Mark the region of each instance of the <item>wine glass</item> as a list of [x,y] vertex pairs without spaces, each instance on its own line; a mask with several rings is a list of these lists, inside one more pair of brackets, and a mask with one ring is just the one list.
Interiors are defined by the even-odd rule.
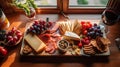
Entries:
[[110,26],[110,25],[114,25],[117,21],[118,23],[119,17],[119,16],[114,10],[106,9],[102,14],[102,19],[103,23]]
[[29,10],[30,8],[30,13],[29,15],[26,11],[25,13],[27,17],[31,20],[34,20],[35,18],[36,12],[34,8],[30,7]]

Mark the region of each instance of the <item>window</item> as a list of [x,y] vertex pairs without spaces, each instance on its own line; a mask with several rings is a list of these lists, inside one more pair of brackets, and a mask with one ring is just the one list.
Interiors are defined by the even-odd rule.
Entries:
[[105,7],[107,4],[108,0],[69,0],[69,7]]
[[62,1],[58,0],[35,0],[36,1],[34,1],[36,5],[37,3],[38,8],[37,12],[40,13],[59,13],[61,8],[61,4],[59,3]]
[[[102,13],[105,8],[107,4],[108,0],[63,0],[67,2],[65,3],[64,1],[63,3],[63,7],[64,5],[63,9],[65,13],[83,13],[81,14],[86,13],[84,14],[89,13],[95,13],[93,14],[98,13]],[[65,4],[67,3],[67,5]]]
[[[63,11],[65,13],[102,13],[105,8],[105,6],[108,4],[106,3],[110,0],[34,0],[35,2],[35,4],[37,4],[39,8],[37,8],[37,12],[40,13],[60,13],[60,11]],[[13,0],[6,0],[7,1],[3,3],[6,3],[5,5],[9,7],[7,3],[8,2],[11,2]],[[16,1],[20,1],[24,3],[26,0],[18,0]],[[14,10],[19,11],[21,10],[16,10],[16,9]],[[3,1],[5,0],[3,0],[1,0]],[[1,4],[2,6],[2,3]]]
[[36,4],[40,7],[44,7],[42,8],[49,7],[49,8],[52,7],[52,8],[55,7],[56,9],[57,4],[57,0],[35,0],[35,4]]
[[[50,13],[48,14],[53,13],[60,13],[61,8],[61,4],[59,4],[63,1],[59,0],[34,0],[34,3],[39,7],[36,9],[37,13]],[[20,2],[25,3],[27,1],[25,0],[17,0]]]
[[[37,4],[39,8],[38,9],[37,11],[40,13],[60,13],[61,9],[64,13],[102,13],[102,12],[105,8],[105,7],[107,4],[108,0],[35,0],[35,4]],[[26,1],[24,0],[19,0],[22,1]]]

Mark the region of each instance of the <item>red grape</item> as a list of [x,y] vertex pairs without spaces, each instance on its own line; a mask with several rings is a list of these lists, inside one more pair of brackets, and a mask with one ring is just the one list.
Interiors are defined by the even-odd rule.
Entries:
[[34,22],[35,25],[39,24],[39,22],[40,21],[36,20]]
[[19,33],[15,36],[19,37],[17,38],[20,39],[22,35],[22,33]]
[[13,27],[11,31],[13,33],[16,31],[16,27]]
[[4,57],[7,53],[7,51],[4,47],[0,46],[0,52]]
[[83,39],[87,40],[90,38],[86,37]]
[[14,34],[21,33],[20,30],[16,30],[16,33]]
[[81,42],[84,43],[85,43],[85,39],[82,39]]
[[10,40],[12,39],[12,36],[8,36],[7,39]]
[[89,44],[90,41],[89,40],[85,40],[85,44]]
[[20,37],[21,39],[22,33],[21,32],[14,27],[13,26],[12,30],[9,31],[6,35],[7,35],[6,38],[6,42],[7,44],[5,45],[11,46],[16,45],[16,42],[19,41]]
[[16,35],[15,37],[14,35],[13,40],[18,41],[18,37]]

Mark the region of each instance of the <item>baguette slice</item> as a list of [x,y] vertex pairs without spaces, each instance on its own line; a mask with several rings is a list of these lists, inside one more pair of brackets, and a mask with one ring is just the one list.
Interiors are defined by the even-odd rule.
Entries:
[[24,37],[27,42],[31,47],[34,51],[35,50],[36,53],[40,53],[39,52],[43,51],[46,46],[36,35],[28,34]]

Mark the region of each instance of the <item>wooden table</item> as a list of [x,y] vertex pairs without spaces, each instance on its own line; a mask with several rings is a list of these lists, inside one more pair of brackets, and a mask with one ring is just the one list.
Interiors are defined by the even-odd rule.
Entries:
[[[120,67],[120,53],[114,42],[115,37],[116,38],[120,31],[119,28],[120,30],[120,24],[116,24],[116,25],[108,27],[110,29],[110,33],[108,34],[108,38],[111,40],[112,44],[113,45],[110,45],[111,54],[108,58],[108,62],[91,62],[94,60],[88,61],[84,62],[86,63],[78,62],[70,62],[64,63],[66,62],[58,63],[47,63],[43,62],[45,63],[39,62],[40,63],[26,62],[21,62],[20,60],[20,56],[19,52],[21,47],[21,43],[17,46],[13,48],[11,48],[11,50],[9,52],[8,56],[6,57],[2,60],[1,59],[0,65],[1,63],[1,67],[49,67],[47,66],[52,67]],[[9,14],[11,15],[7,15],[8,19],[9,20],[11,24],[9,28],[7,29],[9,30],[13,27],[15,26],[16,27],[21,31],[24,32],[26,24],[29,23],[30,23],[30,22],[27,17],[22,14]],[[43,18],[43,19],[48,16],[51,18],[53,17],[53,18],[56,22],[56,19],[60,18],[57,16],[59,15],[51,15],[53,16],[46,15],[42,16],[44,15],[37,15],[37,18]],[[53,21],[52,19],[51,21]],[[85,60],[87,60],[86,58]],[[49,59],[48,61],[50,61]],[[103,59],[104,61],[104,58]]]

